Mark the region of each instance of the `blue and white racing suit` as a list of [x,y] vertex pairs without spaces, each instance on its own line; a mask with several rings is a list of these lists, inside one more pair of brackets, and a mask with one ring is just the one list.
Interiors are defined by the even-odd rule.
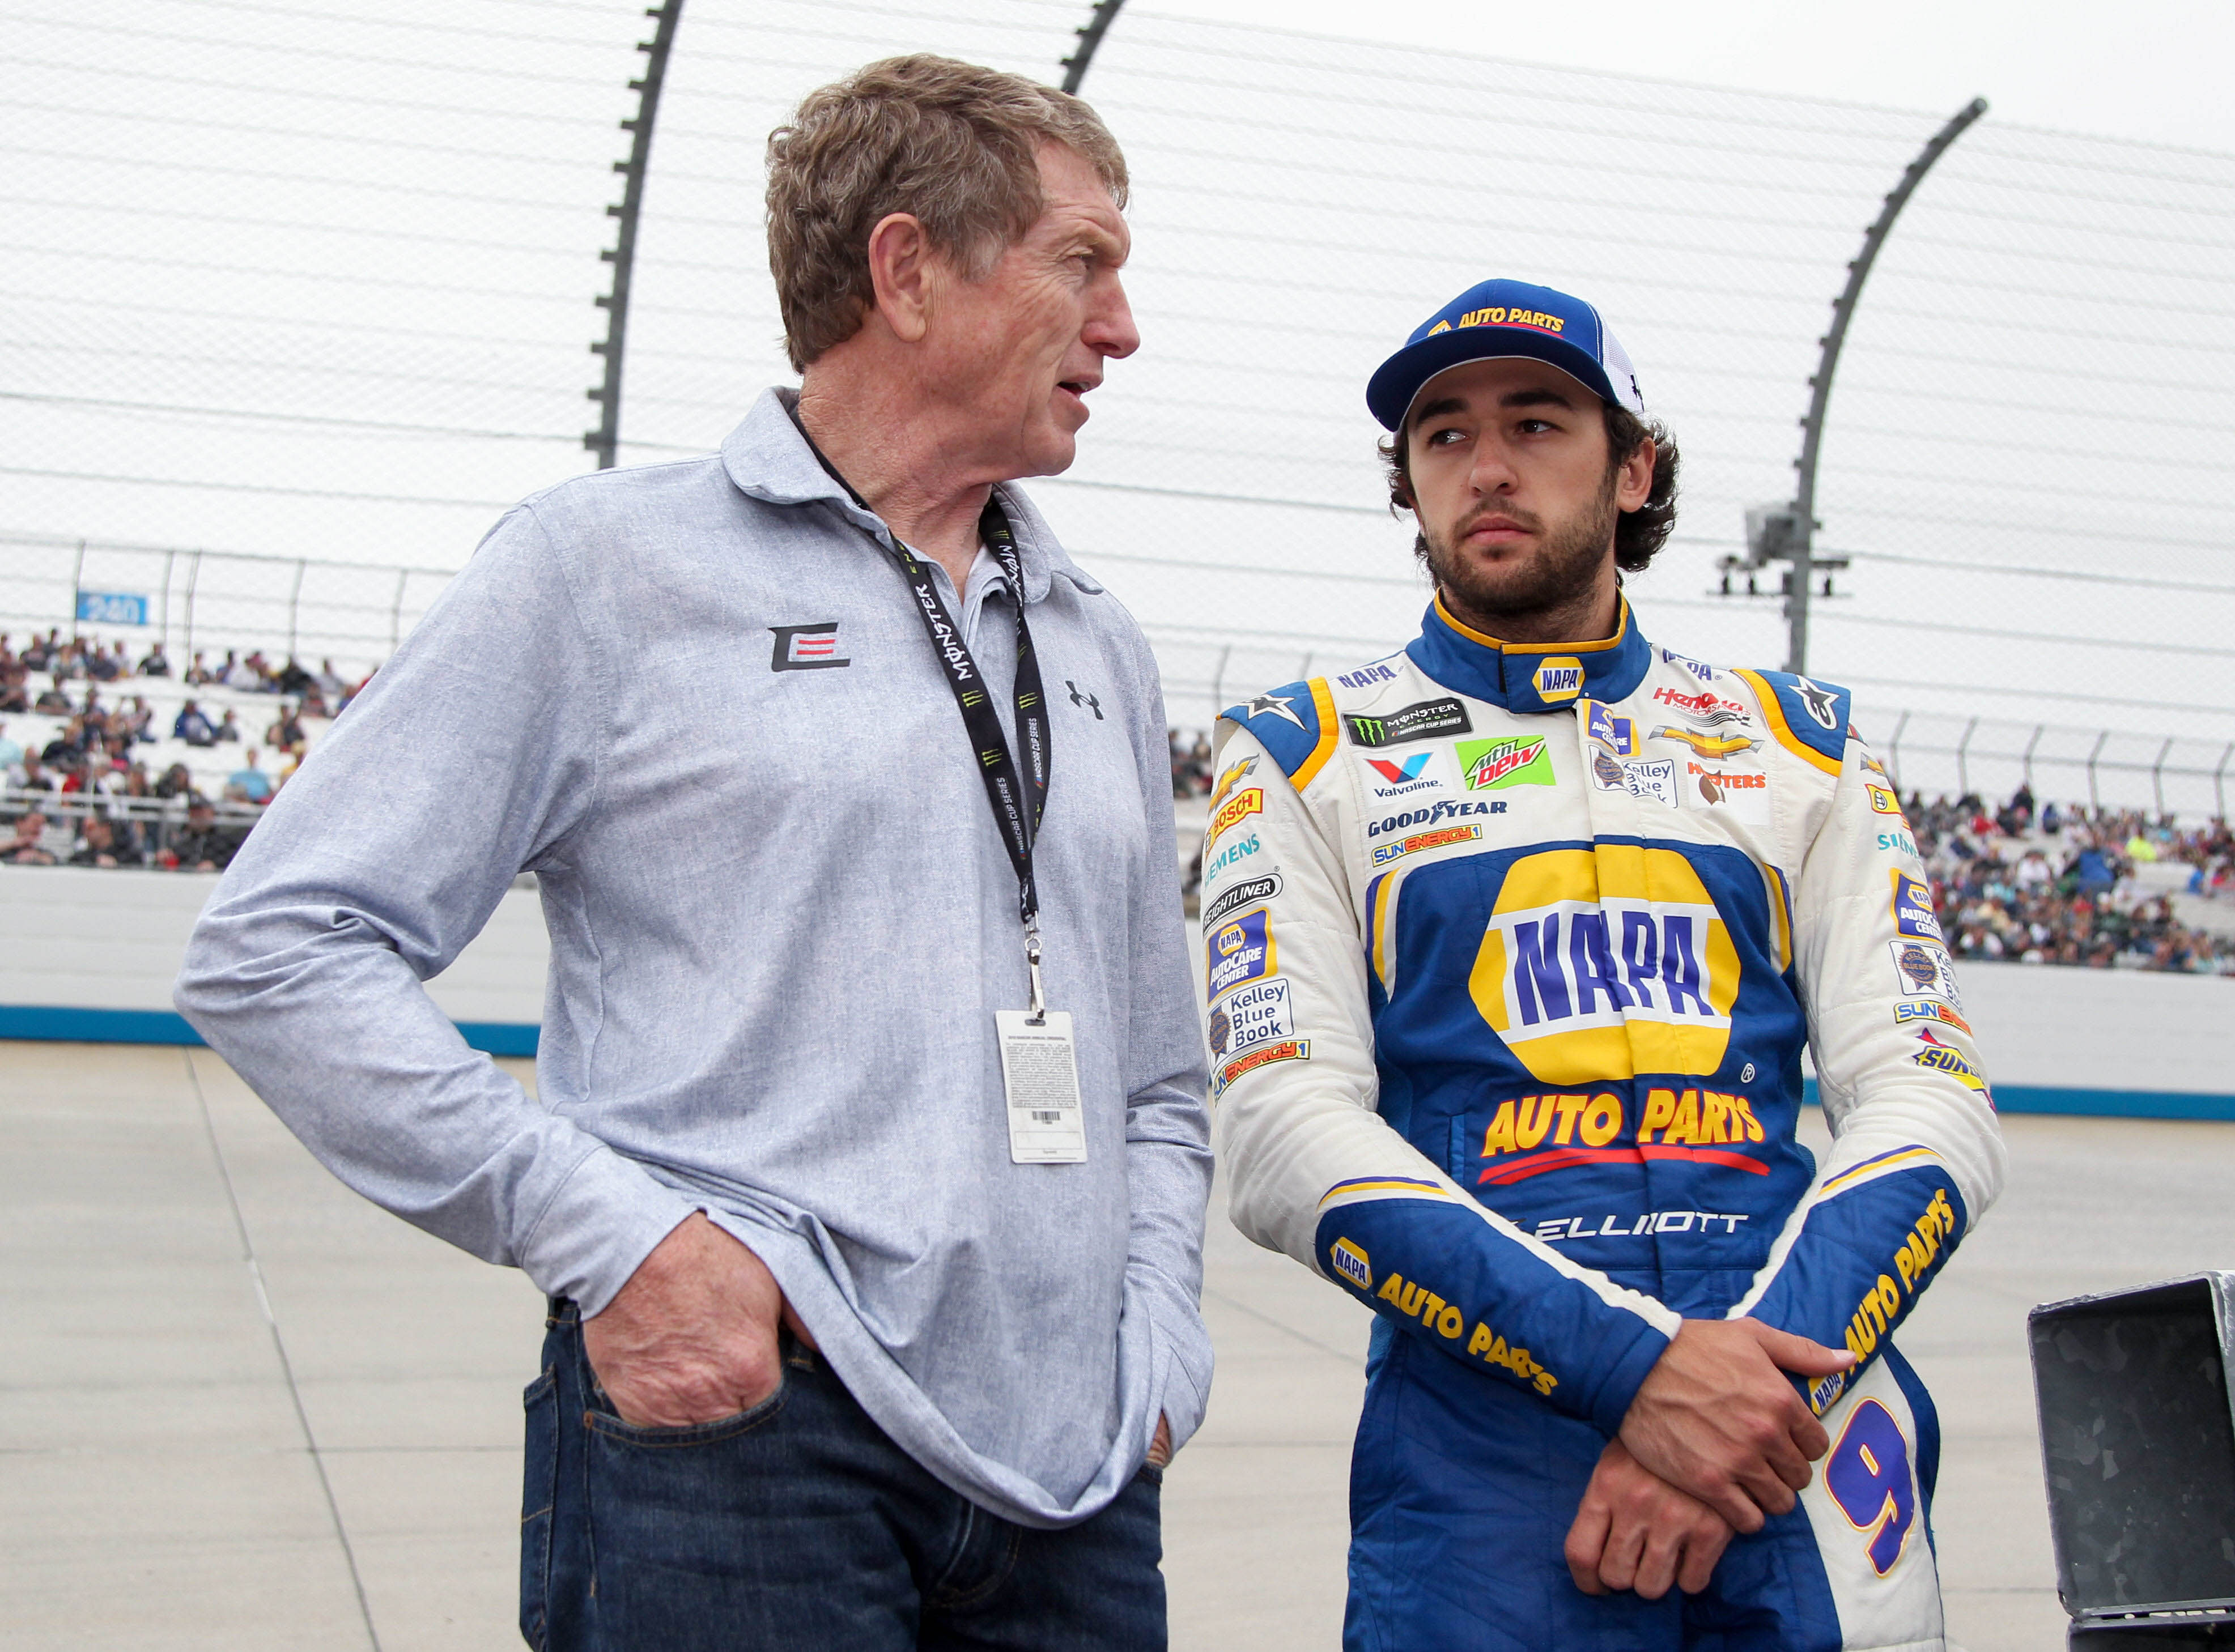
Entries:
[[[1890,1336],[2001,1186],[2003,1148],[1919,859],[1885,773],[1849,728],[1847,692],[1785,673],[1725,670],[1648,645],[1625,609],[1616,637],[1587,645],[1508,647],[1457,622],[1437,604],[1406,650],[1354,670],[1284,687],[1226,712],[1203,881],[1214,1091],[1236,1225],[1317,1270],[1379,1314],[1353,1462],[1347,1647],[1358,1652],[1620,1648],[1940,1649],[1943,1632],[1928,1518],[1938,1449],[1935,1412]],[[1854,1373],[1802,1387],[1834,1442],[1796,1510],[1730,1545],[1703,1595],[1585,1596],[1569,1577],[1562,1542],[1596,1460],[1681,1318],[1747,1315],[1863,1356]],[[1806,1045],[1836,1144],[1822,1172],[1795,1136]]]

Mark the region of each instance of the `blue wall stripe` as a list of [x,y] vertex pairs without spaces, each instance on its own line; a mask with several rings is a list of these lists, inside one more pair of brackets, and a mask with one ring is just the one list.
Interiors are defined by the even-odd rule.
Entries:
[[[1995,1105],[2001,1113],[2235,1121],[2235,1094],[2202,1093],[2119,1090],[1997,1084],[1991,1087]],[[1804,1080],[1804,1100],[1811,1106],[1818,1103],[1816,1081]]]
[[[182,1016],[173,1011],[0,1005],[0,1039],[199,1046],[206,1042]],[[535,1023],[456,1023],[469,1046],[498,1056],[534,1056],[541,1028]]]

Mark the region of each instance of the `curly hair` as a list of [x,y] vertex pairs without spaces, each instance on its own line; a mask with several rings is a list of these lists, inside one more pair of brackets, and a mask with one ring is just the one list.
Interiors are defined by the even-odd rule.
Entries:
[[[1607,477],[1611,477],[1649,439],[1656,447],[1648,497],[1638,509],[1620,513],[1615,534],[1616,565],[1627,573],[1644,571],[1671,535],[1675,522],[1680,454],[1672,434],[1658,419],[1641,419],[1615,402],[1603,402],[1609,450]],[[1383,462],[1393,516],[1415,511],[1408,469],[1408,428],[1380,441],[1377,450]],[[1425,564],[1429,552],[1425,534],[1416,535],[1415,553]]]
[[1123,153],[1096,112],[1082,100],[1017,75],[927,54],[879,61],[809,95],[768,140],[767,235],[787,349],[796,371],[857,332],[875,299],[867,255],[869,232],[886,215],[906,212],[920,219],[933,246],[957,259],[968,278],[977,279],[1037,220],[1043,208],[1037,147],[1050,142],[1070,148],[1091,166],[1119,208],[1127,201],[1128,177]]

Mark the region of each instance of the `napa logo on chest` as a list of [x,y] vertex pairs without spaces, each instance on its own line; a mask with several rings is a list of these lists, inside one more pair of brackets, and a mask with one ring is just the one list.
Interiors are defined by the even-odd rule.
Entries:
[[1730,928],[1694,865],[1675,850],[1603,843],[1593,850],[1554,850],[1523,857],[1508,872],[1469,975],[1469,993],[1479,1015],[1530,1074],[1545,1083],[1578,1086],[1649,1074],[1707,1074],[1718,1070],[1727,1052],[1742,968]]

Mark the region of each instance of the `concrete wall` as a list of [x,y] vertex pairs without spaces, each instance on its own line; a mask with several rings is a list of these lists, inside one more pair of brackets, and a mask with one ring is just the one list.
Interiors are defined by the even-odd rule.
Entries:
[[[2235,979],[1970,962],[1960,970],[1966,1005],[1998,1100],[2008,1110],[2235,1118]],[[189,930],[218,880],[193,874],[0,866],[0,1036],[106,1038],[169,1042],[187,1031],[170,1014],[170,994]],[[541,1012],[548,944],[534,890],[509,891],[482,933],[428,991],[477,1046],[506,1055],[529,1053]]]
[[[170,1005],[188,933],[219,881],[215,876],[154,872],[0,865],[0,1038],[73,1037],[169,1043],[188,1035]],[[532,887],[509,890],[482,933],[443,974],[427,984],[429,995],[478,1047],[507,1055],[531,1054],[541,1013],[548,945],[538,899]]]

